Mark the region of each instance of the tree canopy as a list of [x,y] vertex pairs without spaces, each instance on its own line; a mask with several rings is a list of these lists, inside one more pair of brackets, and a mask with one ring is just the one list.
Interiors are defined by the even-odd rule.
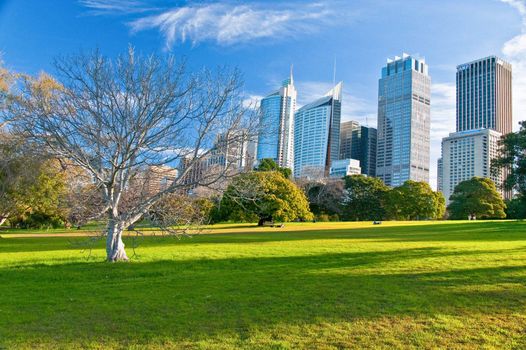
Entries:
[[344,217],[349,220],[381,220],[386,218],[386,214],[384,206],[385,196],[389,192],[389,188],[380,179],[372,177],[367,177],[363,175],[353,175],[344,177],[345,186],[344,209]]
[[506,218],[505,212],[506,206],[494,183],[491,179],[479,177],[473,177],[472,179],[460,182],[455,188],[453,193],[450,198],[451,202],[448,207],[448,211],[450,219],[466,219],[471,216],[484,219],[491,218]]
[[386,208],[388,215],[391,219],[402,220],[437,219],[442,217],[445,212],[445,200],[442,194],[438,192],[434,192],[427,183],[409,180],[400,186],[393,189],[388,193],[386,203]]
[[309,209],[308,201],[305,195],[294,183],[277,172],[273,171],[266,171],[264,172],[252,172],[238,175],[227,188],[223,196],[221,203],[222,210],[230,213],[230,219],[242,219],[246,220],[255,217],[259,220],[260,226],[265,221],[271,221],[276,220],[280,221],[307,220],[312,220],[313,216]]

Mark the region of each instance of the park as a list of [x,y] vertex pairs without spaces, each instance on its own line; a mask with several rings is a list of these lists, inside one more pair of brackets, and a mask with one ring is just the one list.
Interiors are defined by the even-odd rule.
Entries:
[[126,233],[123,239],[130,257],[129,263],[107,264],[103,239],[88,250],[80,245],[93,231],[72,229],[36,230],[5,229],[0,234],[0,348],[35,349],[57,348],[64,349],[163,349],[167,348],[230,349],[361,348],[420,349],[424,348],[517,349],[526,347],[526,298],[526,250],[525,223],[520,221],[425,221],[399,222],[391,221],[376,225],[371,222],[289,223],[282,227],[258,227],[254,224],[223,224],[206,227],[202,231],[180,239],[146,229],[137,244]]

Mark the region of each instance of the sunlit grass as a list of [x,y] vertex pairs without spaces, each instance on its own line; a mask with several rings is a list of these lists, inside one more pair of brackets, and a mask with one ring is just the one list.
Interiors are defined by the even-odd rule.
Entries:
[[347,223],[286,224],[284,228],[260,228],[243,225],[220,225],[209,228],[205,234],[179,240],[169,237],[145,237],[130,264],[104,264],[103,242],[99,242],[88,260],[88,253],[71,243],[82,242],[83,237],[67,237],[69,231],[63,231],[60,237],[37,238],[5,232],[0,240],[0,348],[193,348],[246,349],[327,348],[471,348],[520,349],[526,346],[526,224],[517,222],[428,222],[398,223],[388,222],[375,226],[368,223]]

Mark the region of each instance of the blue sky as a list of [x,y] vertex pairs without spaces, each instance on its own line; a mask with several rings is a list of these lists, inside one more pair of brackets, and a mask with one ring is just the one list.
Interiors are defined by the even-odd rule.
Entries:
[[344,81],[343,113],[346,120],[353,119],[376,126],[377,87],[380,70],[388,58],[406,52],[424,57],[429,65],[432,79],[432,184],[436,176],[436,159],[440,153],[440,139],[454,130],[455,108],[455,65],[493,54],[500,56],[514,64],[514,121],[520,121],[526,107],[526,0],[378,0],[235,1],[61,0],[0,0],[0,51],[5,65],[14,70],[35,74],[42,70],[52,72],[52,58],[98,47],[105,54],[112,56],[125,51],[130,43],[143,53],[166,52],[187,57],[193,69],[226,65],[239,67],[244,74],[247,95],[256,98],[273,90],[288,74],[290,65],[294,64],[299,103],[304,104],[326,92],[332,83],[333,63],[336,59],[337,79]]

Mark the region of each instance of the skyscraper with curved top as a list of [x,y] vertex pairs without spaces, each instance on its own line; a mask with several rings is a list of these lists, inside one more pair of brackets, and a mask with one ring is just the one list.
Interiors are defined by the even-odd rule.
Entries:
[[430,154],[430,89],[431,81],[428,71],[428,67],[424,60],[403,53],[402,57],[397,57],[393,60],[388,60],[387,65],[382,68],[382,76],[379,80],[377,150],[376,176],[382,179],[386,185],[396,187],[408,180],[429,182]]
[[294,84],[292,69],[290,77],[284,81],[281,88],[262,99],[260,105],[260,131],[258,137],[257,160],[268,158],[273,159],[279,166],[289,168],[293,171],[294,163],[294,115],[296,107],[296,103],[297,93]]
[[339,159],[340,136],[341,102],[342,98],[342,82],[340,82],[323,97],[313,102],[302,107],[296,112],[294,126],[294,176],[315,178],[328,176],[332,161]]

